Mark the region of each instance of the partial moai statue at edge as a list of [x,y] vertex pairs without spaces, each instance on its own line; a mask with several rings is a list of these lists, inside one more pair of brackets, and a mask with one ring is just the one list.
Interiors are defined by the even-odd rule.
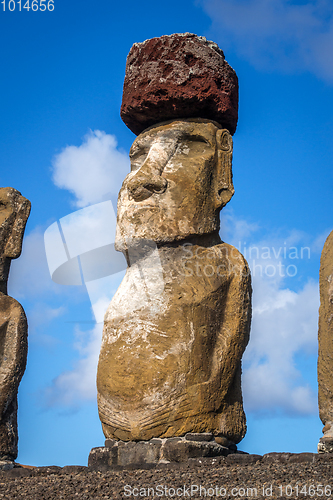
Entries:
[[21,255],[22,243],[25,227],[30,211],[31,203],[15,189],[9,187],[0,189],[0,468],[10,466],[16,458],[18,451],[17,412],[17,398],[18,388],[26,366],[27,352],[27,320],[22,306],[13,298],[7,295],[7,284],[11,261]]
[[323,432],[324,436],[319,440],[318,449],[319,453],[333,453],[333,230],[325,242],[321,257],[319,282],[320,288],[319,330],[318,333],[319,346],[318,361],[318,378],[319,392],[318,397],[320,418],[324,425]]
[[105,437],[117,440],[134,441],[183,436],[187,433],[211,433],[219,443],[229,446],[239,442],[246,434],[246,421],[243,409],[241,386],[241,359],[249,338],[251,315],[251,279],[246,261],[236,248],[221,241],[219,213],[234,194],[232,179],[232,136],[237,126],[238,108],[238,85],[236,73],[225,60],[223,52],[216,44],[196,35],[187,33],[164,36],[133,45],[127,60],[121,115],[126,125],[137,135],[130,152],[131,171],[124,180],[118,199],[116,249],[124,253],[129,265],[125,276],[106,313],[97,375],[98,407]]

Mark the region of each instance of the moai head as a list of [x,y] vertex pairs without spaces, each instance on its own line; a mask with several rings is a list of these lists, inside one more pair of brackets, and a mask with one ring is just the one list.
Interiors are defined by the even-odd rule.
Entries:
[[126,248],[126,241],[149,240],[159,243],[178,241],[193,236],[219,231],[219,212],[229,201],[234,193],[232,181],[232,137],[228,130],[221,127],[218,123],[203,119],[188,119],[162,123],[152,127],[140,134],[130,149],[131,171],[125,179],[119,195],[116,248],[122,251]]
[[9,187],[5,188],[0,188],[0,273],[0,284],[7,282],[10,263],[11,259],[15,259],[20,256],[22,248],[22,243],[25,227],[30,211],[31,205],[30,201],[23,197],[20,192],[12,188]]
[[186,33],[155,38],[133,46],[127,59],[121,115],[127,126],[138,135],[130,150],[131,171],[126,178],[119,194],[116,249],[122,251],[140,240],[152,240],[158,244],[167,243],[219,231],[219,212],[231,198],[234,192],[232,181],[232,135],[236,128],[238,113],[238,83],[236,74],[225,60],[223,52],[216,44],[196,35]]

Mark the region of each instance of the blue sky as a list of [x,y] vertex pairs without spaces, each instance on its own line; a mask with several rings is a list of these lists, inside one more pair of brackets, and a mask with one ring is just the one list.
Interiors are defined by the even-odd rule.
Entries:
[[179,32],[192,32],[216,41],[239,76],[240,94],[239,121],[234,140],[233,172],[236,193],[222,215],[221,238],[245,252],[253,271],[253,324],[250,344],[244,357],[243,370],[244,401],[248,420],[248,433],[239,448],[252,453],[275,451],[315,451],[322,427],[318,417],[316,376],[319,260],[323,244],[332,227],[333,33],[333,7],[330,1],[244,0],[170,0],[167,5],[150,1],[119,3],[102,0],[96,2],[55,0],[54,12],[17,11],[0,10],[1,67],[0,92],[0,143],[1,157],[0,186],[13,186],[32,202],[22,256],[12,264],[9,291],[25,308],[29,323],[29,362],[19,392],[19,462],[34,465],[86,464],[90,449],[105,443],[97,413],[95,375],[102,324],[96,324],[92,306],[99,318],[120,278],[115,276],[108,290],[99,297],[91,291],[92,302],[85,286],[64,286],[52,282],[47,266],[43,238],[45,230],[56,221],[77,210],[110,199],[114,203],[122,180],[128,170],[127,154],[135,136],[126,128],[119,116],[126,59],[132,44],[152,37]]

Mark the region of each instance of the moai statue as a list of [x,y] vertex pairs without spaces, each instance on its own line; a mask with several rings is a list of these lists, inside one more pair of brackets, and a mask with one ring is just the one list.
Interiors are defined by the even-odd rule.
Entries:
[[318,394],[320,418],[324,425],[323,432],[324,436],[319,440],[318,449],[318,453],[333,452],[333,230],[325,242],[321,257],[319,282],[320,288],[319,330],[318,335],[319,344],[318,363],[318,376],[319,394]]
[[7,284],[11,261],[19,257],[21,253],[23,236],[31,205],[17,190],[10,188],[0,188],[0,467],[5,467],[16,459],[18,451],[17,412],[17,398],[18,388],[26,366],[27,352],[27,320],[22,306],[13,298],[7,295]]
[[105,437],[113,440],[134,441],[183,436],[188,433],[211,435],[221,444],[234,447],[246,434],[246,421],[243,409],[241,387],[241,359],[249,338],[251,314],[251,284],[247,263],[237,249],[221,241],[219,214],[234,194],[232,179],[232,136],[236,128],[238,112],[238,87],[237,76],[216,44],[196,35],[187,33],[164,36],[133,45],[127,60],[121,115],[126,125],[137,135],[130,151],[131,171],[124,180],[118,199],[116,249],[124,253],[128,262],[127,272],[106,313],[97,375],[98,407]]

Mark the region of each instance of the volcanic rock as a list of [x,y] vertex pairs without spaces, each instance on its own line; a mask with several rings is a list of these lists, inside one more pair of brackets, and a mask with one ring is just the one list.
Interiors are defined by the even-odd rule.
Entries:
[[224,128],[228,129],[231,134],[235,133],[238,116],[238,80],[235,72],[226,61],[223,52],[216,43],[209,41],[205,38],[189,33],[184,33],[154,38],[133,45],[127,59],[121,110],[121,116],[126,125],[137,135],[150,126],[160,122],[182,118],[206,118],[217,122]]

